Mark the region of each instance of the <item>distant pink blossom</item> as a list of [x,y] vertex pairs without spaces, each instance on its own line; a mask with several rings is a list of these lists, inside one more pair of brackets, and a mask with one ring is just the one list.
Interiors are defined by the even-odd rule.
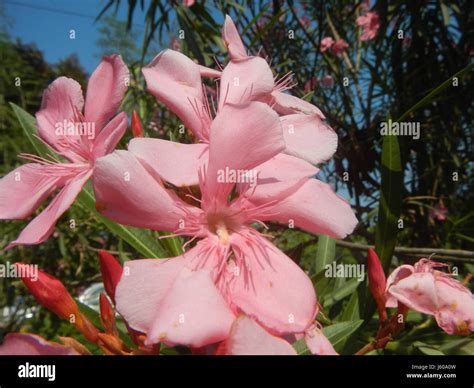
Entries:
[[363,28],[362,35],[361,33],[360,40],[362,41],[373,40],[376,36],[380,27],[379,16],[377,12],[369,12],[364,15],[359,16],[356,20],[357,25]]
[[396,307],[400,303],[416,311],[434,316],[439,326],[448,334],[468,335],[474,331],[474,297],[471,292],[458,281],[454,279],[454,275],[440,271],[436,268],[446,267],[446,264],[436,262],[429,259],[422,259],[413,266],[409,265],[403,265],[394,270],[387,280],[386,292],[387,296],[386,307]]
[[328,89],[332,88],[334,85],[334,80],[332,76],[330,75],[326,75],[322,77],[313,77],[307,81],[306,82],[304,86],[304,93],[308,93],[313,90],[319,85],[323,88]]
[[181,51],[181,42],[177,37],[173,36],[170,40],[170,44],[169,45],[170,49],[177,51]]
[[321,41],[320,48],[321,52],[325,52],[332,48],[334,41],[332,37],[324,37]]
[[346,51],[346,50],[349,46],[347,42],[343,39],[339,39],[333,44],[332,49],[331,47],[333,53],[338,56],[342,55],[342,53]]
[[323,88],[331,89],[334,85],[334,80],[332,76],[330,75],[326,75],[319,79],[319,82]]
[[307,27],[310,26],[311,22],[311,19],[307,16],[303,16],[299,17],[299,20],[301,24],[303,27]]
[[438,204],[433,207],[435,208],[430,209],[429,212],[429,218],[433,220],[441,221],[445,221],[447,219],[446,215],[448,214],[448,209],[441,203]]

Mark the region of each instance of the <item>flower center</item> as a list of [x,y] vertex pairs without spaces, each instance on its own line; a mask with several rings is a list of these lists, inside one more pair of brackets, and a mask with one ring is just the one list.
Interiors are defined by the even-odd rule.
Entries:
[[227,244],[232,233],[239,228],[240,224],[236,218],[231,216],[231,215],[219,213],[212,213],[207,216],[207,225],[209,232],[216,235],[222,243]]

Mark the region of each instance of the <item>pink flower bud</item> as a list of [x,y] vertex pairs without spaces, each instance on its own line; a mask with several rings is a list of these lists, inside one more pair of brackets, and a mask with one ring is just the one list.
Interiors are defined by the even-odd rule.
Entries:
[[381,321],[385,321],[387,318],[385,307],[385,295],[386,279],[384,271],[379,259],[376,253],[373,249],[368,249],[368,271],[369,287],[372,294],[376,302],[379,315]]

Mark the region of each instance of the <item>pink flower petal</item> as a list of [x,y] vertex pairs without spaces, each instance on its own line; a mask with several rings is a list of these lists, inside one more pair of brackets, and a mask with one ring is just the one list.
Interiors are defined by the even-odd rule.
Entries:
[[48,206],[25,227],[20,234],[17,239],[9,244],[6,249],[9,249],[17,245],[23,244],[28,245],[38,244],[44,241],[53,233],[56,222],[73,203],[92,174],[92,169],[88,169],[80,173],[68,182],[54,198]]
[[229,337],[226,341],[225,346],[226,354],[233,355],[297,355],[295,349],[286,341],[269,333],[252,319],[246,316],[240,316],[235,321],[232,326]]
[[19,356],[30,356],[45,355],[49,356],[56,355],[79,355],[75,350],[67,346],[45,340],[45,339],[37,335],[24,333],[8,333],[0,347],[0,356]]
[[95,128],[97,133],[101,130],[109,119],[114,116],[117,111],[126,91],[130,76],[129,71],[122,59],[120,55],[112,55],[110,56],[104,56],[98,67],[93,72],[88,82],[84,112],[85,121],[95,123]]
[[438,309],[435,315],[438,324],[443,330],[449,334],[455,334],[468,335],[474,331],[474,296],[469,290],[453,279],[439,278],[436,281],[436,288],[438,299]]
[[93,154],[96,159],[100,157],[108,154],[113,151],[125,132],[128,125],[128,121],[126,113],[121,112],[108,123],[96,137],[94,143]]
[[178,187],[196,185],[199,183],[198,174],[200,167],[208,163],[208,145],[204,144],[186,144],[158,139],[144,138],[136,138],[130,141],[128,148],[140,161],[147,163],[148,166],[153,169],[166,181]]
[[154,171],[145,167],[130,151],[116,151],[97,160],[94,171],[93,182],[98,210],[107,217],[117,222],[127,225],[163,231],[177,231],[180,221],[185,219],[184,207],[192,209],[173,194],[162,186],[160,179]]
[[271,70],[268,64],[263,58],[257,57],[248,57],[247,59],[237,62],[232,61],[227,64],[222,73],[220,82],[219,109],[220,111],[225,104],[240,104],[261,99],[268,98],[274,87],[274,78]]
[[219,78],[221,75],[221,71],[210,68],[200,65],[198,65],[200,72],[201,77]]
[[271,331],[280,334],[303,332],[309,327],[317,311],[315,290],[308,276],[293,261],[264,238],[256,234],[244,236],[234,233],[231,238],[231,242],[236,258],[237,271],[232,271],[234,276],[230,284],[230,292],[232,303],[241,309],[244,313],[253,317]]
[[338,355],[334,348],[328,339],[324,335],[322,331],[318,328],[314,326],[305,333],[305,342],[312,354],[319,355]]
[[300,113],[319,116],[322,119],[326,118],[319,108],[304,100],[300,98],[293,96],[289,94],[278,91],[273,91],[271,95],[272,98],[270,102],[272,106],[275,111],[282,115],[287,115],[295,113]]
[[[63,125],[65,119],[67,123],[73,122],[77,112],[81,112],[84,104],[84,100],[81,87],[78,82],[72,79],[64,77],[59,77],[48,86],[43,95],[41,110],[36,113],[38,132],[39,137],[43,140],[59,153],[72,161],[77,160],[75,153],[71,151],[64,140],[65,136],[56,132],[58,125]],[[68,135],[70,138],[74,135]]]
[[228,336],[230,328],[235,317],[221,294],[214,284],[209,268],[193,271],[185,267],[180,272],[161,303],[151,328],[148,334],[148,343],[163,342],[171,346],[179,344],[194,347],[200,347],[221,341]]
[[37,163],[30,163],[17,168],[8,174],[0,180],[0,219],[23,219],[29,216],[46,200],[48,196],[65,183],[65,176],[51,173],[51,167],[42,165]]
[[[149,331],[159,306],[175,279],[177,275],[185,265],[186,261],[183,256],[167,259],[153,259],[133,260],[125,263],[123,273],[115,292],[115,296],[117,309],[127,322],[132,329],[145,333]],[[189,250],[186,255],[192,255],[194,250]]]
[[316,164],[324,162],[331,158],[336,151],[338,142],[337,135],[318,115],[294,114],[281,117],[281,119],[286,146],[286,153],[303,159],[311,163]]
[[229,15],[226,15],[224,25],[222,31],[222,38],[230,56],[231,60],[236,61],[242,60],[248,58],[245,47],[242,42],[241,38],[234,23],[232,19]]
[[249,170],[265,162],[283,150],[285,146],[280,122],[276,113],[265,104],[258,102],[252,102],[248,104],[237,106],[227,105],[221,110],[212,123],[208,170],[207,193],[210,197],[218,187],[218,173],[227,169],[232,170]]
[[[330,186],[316,179],[309,179],[297,190],[291,195],[274,205],[274,214],[265,219],[280,222],[287,225],[293,224],[298,227],[315,234],[324,234],[336,238],[343,238],[352,232],[356,226],[358,222],[349,204],[335,193]],[[252,197],[252,201],[255,205],[259,205],[263,204],[263,197],[259,198]]]
[[398,306],[398,302],[396,298],[389,293],[388,294],[388,289],[394,284],[395,284],[400,280],[409,276],[414,272],[414,267],[410,265],[401,265],[394,270],[388,277],[387,279],[385,293],[386,291],[386,307],[391,308],[395,308]]
[[158,54],[152,61],[152,62],[142,69],[143,74],[146,80],[148,89],[158,100],[164,104],[178,116],[185,126],[195,134],[200,140],[206,140],[206,133],[210,124],[210,119],[204,109],[204,103],[200,67],[190,59],[181,53],[171,50],[165,50]]
[[293,193],[304,184],[307,179],[316,175],[320,170],[304,160],[285,154],[279,154],[271,159],[255,168],[258,174],[256,187],[249,187],[243,184],[238,185],[239,190],[247,189],[244,195],[250,200],[254,200],[261,204],[276,200],[280,201]]
[[422,313],[433,315],[437,309],[438,304],[438,300],[435,285],[435,280],[433,274],[429,272],[425,272],[421,273],[414,273],[407,277],[402,279],[388,289],[388,293],[410,308]]

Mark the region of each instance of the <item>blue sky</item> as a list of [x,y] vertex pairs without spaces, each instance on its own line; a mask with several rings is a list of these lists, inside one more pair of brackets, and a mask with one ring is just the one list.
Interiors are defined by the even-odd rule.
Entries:
[[[9,31],[11,38],[20,38],[25,43],[34,43],[43,53],[48,62],[55,63],[73,53],[77,54],[83,67],[90,73],[94,70],[99,61],[98,56],[99,50],[96,46],[96,42],[99,37],[98,30],[101,24],[93,22],[108,0],[0,0],[3,4],[10,24]],[[144,13],[137,7],[136,14],[134,18],[134,28],[142,34],[144,19]],[[119,8],[117,19],[126,21],[126,2]],[[71,29],[75,30],[75,40],[68,38]]]

